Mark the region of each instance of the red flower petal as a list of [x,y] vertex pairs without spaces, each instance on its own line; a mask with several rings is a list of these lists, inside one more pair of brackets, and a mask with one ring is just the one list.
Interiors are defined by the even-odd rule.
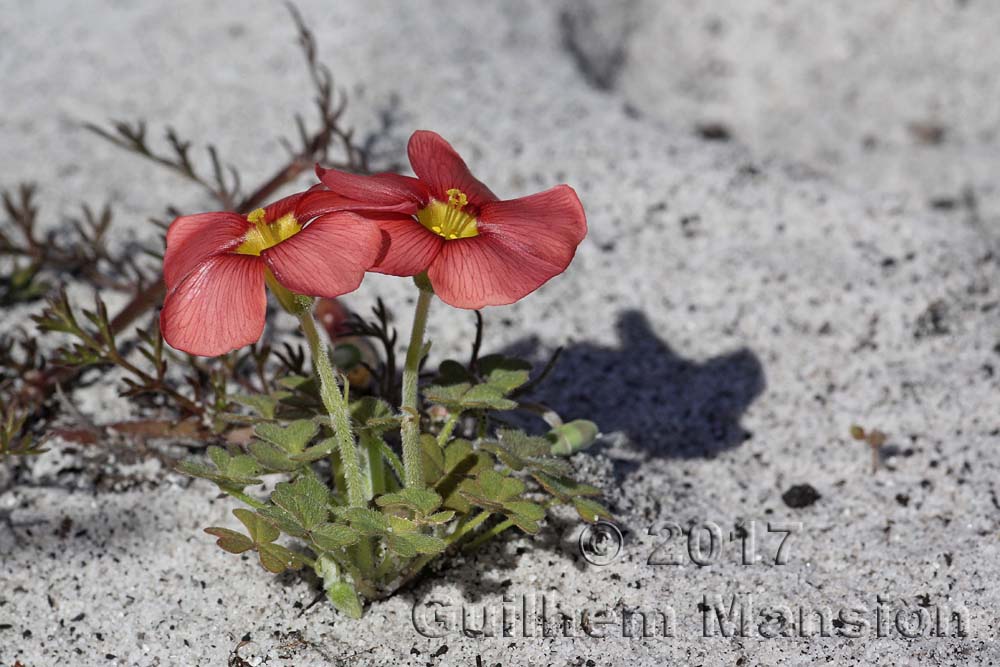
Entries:
[[507,246],[519,248],[520,253],[534,256],[565,269],[573,258],[576,248],[587,234],[586,218],[581,202],[573,189],[566,185],[559,185],[543,192],[517,199],[490,203],[483,207],[477,222],[477,229],[480,235],[500,237]]
[[163,264],[164,280],[168,289],[172,288],[196,267],[212,257],[226,252],[239,245],[250,224],[243,216],[228,212],[215,212],[177,217],[167,230],[167,246]]
[[269,223],[277,220],[289,213],[293,213],[296,209],[297,205],[307,192],[301,192],[283,198],[268,205],[264,208],[265,214],[264,220]]
[[417,176],[430,187],[431,193],[439,201],[448,201],[447,190],[455,188],[460,190],[467,196],[469,203],[478,209],[488,202],[497,201],[497,196],[472,175],[467,165],[447,141],[434,132],[422,130],[413,133],[408,144],[408,154],[411,165]]
[[444,240],[441,236],[428,230],[411,216],[390,215],[372,216],[381,230],[389,239],[385,254],[371,270],[375,272],[398,276],[412,276],[424,272],[441,250]]
[[[389,173],[383,173],[366,176],[349,173],[316,165],[316,174],[321,181],[334,195],[354,201],[353,210],[389,210],[412,213],[425,204],[430,199],[426,186],[415,178]],[[325,202],[332,206],[342,206],[344,202],[317,194],[310,195],[312,202]],[[333,208],[323,212],[334,210],[346,210],[343,208]]]
[[565,270],[573,258],[576,248],[586,234],[586,222],[582,206],[574,191],[567,186],[558,186],[545,192],[515,200],[487,204],[483,209],[478,224],[479,236],[446,242],[441,252],[431,265],[428,274],[436,292],[442,300],[455,307],[475,309],[490,305],[505,305],[519,300]]
[[357,289],[365,273],[379,258],[383,250],[382,233],[374,222],[352,213],[340,212],[319,216],[297,234],[273,247],[263,251],[262,255],[278,282],[290,290],[299,294],[332,298]]
[[499,239],[483,236],[447,241],[428,271],[428,275],[436,293],[445,302],[457,308],[477,309],[487,306],[510,304],[526,296],[552,277],[560,273],[564,268],[527,254],[520,254],[518,248],[507,247]]
[[210,258],[188,274],[180,283],[167,294],[160,317],[161,330],[166,342],[175,348],[195,355],[217,356],[253,343],[260,338],[265,323],[266,297],[264,286],[265,267],[258,257],[233,254],[227,254]]

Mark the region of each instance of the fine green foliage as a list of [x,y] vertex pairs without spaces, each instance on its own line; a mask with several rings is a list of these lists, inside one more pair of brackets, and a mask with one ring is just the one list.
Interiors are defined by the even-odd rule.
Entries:
[[[381,394],[386,385],[380,379],[349,388],[347,409],[365,484],[362,503],[350,502],[344,461],[335,426],[324,411],[318,382],[297,374],[283,378],[278,389],[267,394],[243,395],[233,404],[256,414],[230,415],[232,421],[253,424],[253,436],[244,447],[209,447],[207,461],[186,461],[178,469],[209,481],[250,506],[236,515],[247,528],[247,535],[219,527],[208,529],[222,549],[236,554],[257,550],[262,567],[275,573],[309,564],[322,580],[327,599],[340,611],[353,619],[361,615],[364,601],[389,596],[434,561],[460,548],[473,547],[511,528],[533,536],[542,530],[549,509],[557,505],[571,506],[585,522],[611,517],[598,500],[600,489],[574,480],[571,456],[590,445],[598,435],[597,426],[583,420],[557,424],[540,436],[507,425],[496,416],[523,409],[537,414],[537,402],[522,406],[518,390],[532,383],[530,364],[500,355],[473,357],[468,364],[446,359],[431,379],[420,387],[419,420],[423,486],[406,486],[399,452],[400,430],[405,417]],[[394,341],[395,334],[384,319],[359,328]],[[265,475],[283,476],[266,498],[251,492],[263,485]],[[380,303],[374,316],[385,319],[387,310]],[[376,360],[371,367],[388,369],[389,362]],[[281,534],[290,541],[286,547],[276,544]]]

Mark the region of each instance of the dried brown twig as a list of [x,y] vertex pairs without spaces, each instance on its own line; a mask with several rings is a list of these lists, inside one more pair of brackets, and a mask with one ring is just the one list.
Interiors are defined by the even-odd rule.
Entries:
[[[331,70],[319,61],[315,38],[296,8],[289,3],[288,8],[296,28],[314,91],[314,100],[319,125],[311,131],[302,115],[295,114],[298,145],[282,140],[290,155],[286,162],[269,177],[244,195],[238,170],[220,157],[216,148],[210,144],[206,148],[210,163],[208,174],[197,166],[191,156],[192,142],[182,139],[171,127],[166,130],[167,149],[156,149],[149,143],[146,122],[115,122],[108,128],[87,124],[87,129],[118,147],[138,155],[184,177],[210,194],[222,208],[245,214],[263,205],[282,188],[312,168],[316,162],[326,162],[337,168],[360,173],[368,172],[368,148],[355,141],[353,131],[340,124],[348,99],[335,87]],[[22,246],[13,245],[0,233],[0,252],[29,257],[32,266],[46,265],[72,269],[93,284],[102,287],[121,287],[121,281],[110,285],[97,268],[99,261],[110,259],[103,251],[85,256],[56,254],[52,246],[38,238],[35,231],[38,210],[33,198],[34,186],[22,186],[16,194],[4,194],[4,206],[27,242]],[[113,340],[163,300],[165,289],[161,275],[152,280],[146,280],[137,267],[129,266],[136,288],[133,298],[106,324],[107,336]],[[73,383],[80,371],[80,366],[50,364],[39,373],[38,381],[22,388],[16,397],[21,405],[35,405],[37,411],[59,384],[65,387]],[[103,249],[103,238],[111,219],[107,208],[95,214],[87,208],[77,229],[93,241],[86,246]],[[330,163],[330,154],[339,148],[341,160]],[[125,359],[115,351],[105,349],[109,358]],[[194,412],[192,403],[180,401],[185,411]],[[151,385],[161,381],[155,375],[148,378]]]

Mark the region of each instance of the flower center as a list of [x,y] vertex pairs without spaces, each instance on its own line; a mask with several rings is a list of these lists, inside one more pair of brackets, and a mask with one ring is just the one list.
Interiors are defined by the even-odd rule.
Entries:
[[463,210],[468,205],[468,198],[461,190],[453,188],[447,191],[448,201],[444,202],[433,200],[425,207],[418,211],[417,218],[424,227],[446,239],[450,240],[474,237],[478,235],[476,218]]
[[264,209],[258,208],[250,213],[247,218],[254,226],[248,231],[242,243],[236,248],[235,252],[241,254],[259,256],[263,251],[275,246],[299,232],[302,228],[296,219],[293,213],[289,213],[270,223],[266,222],[266,215]]

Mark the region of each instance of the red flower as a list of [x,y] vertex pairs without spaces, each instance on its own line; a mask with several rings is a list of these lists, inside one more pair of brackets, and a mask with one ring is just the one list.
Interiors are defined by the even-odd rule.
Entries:
[[472,175],[464,161],[444,139],[430,131],[416,131],[408,144],[409,159],[417,178],[391,174],[360,176],[317,166],[317,175],[330,192],[309,192],[300,207],[310,215],[345,210],[358,211],[375,220],[389,239],[388,250],[372,271],[401,276],[412,276],[426,271],[439,298],[453,306],[472,309],[518,301],[567,268],[587,230],[584,210],[574,190],[565,184],[521,199],[502,201]]
[[375,223],[346,211],[313,218],[298,216],[295,209],[303,196],[299,193],[252,212],[246,217],[226,211],[178,217],[169,227],[164,262],[164,276],[167,292],[160,320],[163,337],[173,347],[195,355],[217,356],[257,341],[264,329],[266,310],[265,278],[272,279],[294,293],[312,296],[335,297],[357,289],[365,273],[380,256],[384,239]]

